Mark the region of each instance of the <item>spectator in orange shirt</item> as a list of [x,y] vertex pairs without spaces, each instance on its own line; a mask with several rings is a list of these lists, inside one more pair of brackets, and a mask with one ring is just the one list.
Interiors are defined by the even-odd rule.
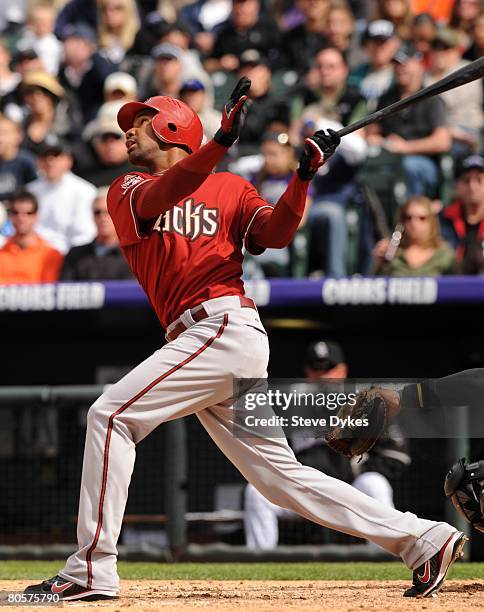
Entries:
[[53,282],[57,281],[62,263],[64,257],[35,232],[34,228],[38,218],[38,202],[34,195],[26,191],[18,191],[8,200],[8,214],[14,229],[14,234],[0,250],[0,284],[16,284]]

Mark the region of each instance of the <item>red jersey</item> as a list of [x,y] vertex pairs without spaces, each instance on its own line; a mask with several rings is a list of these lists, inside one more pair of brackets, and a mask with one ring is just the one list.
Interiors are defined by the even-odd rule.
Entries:
[[146,173],[135,172],[117,178],[110,187],[107,198],[108,209],[114,223],[123,253],[136,278],[145,291],[163,327],[167,328],[186,308],[192,308],[206,300],[229,295],[244,295],[242,276],[243,245],[255,255],[265,250],[249,243],[249,233],[256,217],[263,209],[272,209],[251,184],[240,177],[229,173],[211,174],[198,189],[157,218],[149,221],[143,221],[137,218],[133,197],[135,193],[137,202],[143,195],[143,189],[159,177]]

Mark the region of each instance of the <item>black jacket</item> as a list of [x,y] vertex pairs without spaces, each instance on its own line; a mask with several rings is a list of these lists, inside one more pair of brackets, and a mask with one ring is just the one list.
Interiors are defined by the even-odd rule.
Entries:
[[109,248],[106,252],[101,255],[96,253],[96,241],[90,243],[72,248],[67,254],[64,261],[60,276],[60,281],[86,281],[109,280],[129,280],[133,278],[132,274],[118,246]]

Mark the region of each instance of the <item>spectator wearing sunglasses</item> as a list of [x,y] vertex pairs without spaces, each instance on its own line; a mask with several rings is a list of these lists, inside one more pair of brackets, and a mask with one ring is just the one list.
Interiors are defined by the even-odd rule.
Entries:
[[62,264],[63,257],[57,250],[52,247],[34,230],[38,220],[38,203],[36,198],[32,193],[22,190],[12,195],[8,202],[8,214],[14,233],[0,250],[0,284],[16,284],[54,282],[58,279],[59,271]]
[[87,244],[74,247],[68,252],[65,258],[60,277],[61,280],[68,281],[120,280],[132,279],[132,274],[119,248],[119,243],[113,223],[107,209],[106,199],[108,187],[104,186],[98,189],[92,207],[92,211],[97,233],[95,239]]
[[38,198],[39,206],[39,221],[38,230],[39,234],[64,255],[73,246],[84,244],[94,239],[96,232],[96,228],[92,218],[91,205],[96,193],[95,187],[85,180],[75,175],[71,171],[73,160],[69,145],[52,135],[41,149],[38,164],[41,176],[28,185],[29,190]]
[[399,210],[399,217],[398,226],[401,231],[401,241],[393,254],[389,239],[384,239],[376,244],[374,254],[377,264],[376,271],[377,275],[394,276],[435,276],[456,273],[456,263],[454,251],[450,245],[442,239],[438,220],[432,200],[423,196],[417,196],[409,199]]
[[104,104],[95,121],[88,125],[84,134],[88,142],[88,150],[85,163],[80,158],[76,171],[81,177],[98,187],[111,183],[115,178],[132,170],[132,166],[129,164],[125,142],[124,134],[118,125],[115,116],[116,102]]

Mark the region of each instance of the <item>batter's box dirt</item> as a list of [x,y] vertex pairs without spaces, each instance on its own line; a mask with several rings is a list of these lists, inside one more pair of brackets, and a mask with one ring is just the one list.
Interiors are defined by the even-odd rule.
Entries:
[[[223,611],[242,610],[246,612],[283,612],[287,610],[294,612],[332,611],[343,612],[366,612],[374,610],[382,610],[396,612],[420,611],[433,612],[457,612],[484,609],[484,584],[471,580],[448,581],[444,589],[437,597],[420,600],[403,598],[402,594],[409,582],[398,581],[187,581],[125,580],[121,584],[121,598],[115,601],[85,602],[66,602],[63,608],[80,609],[84,612],[136,612],[162,610],[186,611],[190,610]],[[0,590],[20,591],[29,581],[0,581]],[[20,608],[1,607],[6,611]],[[58,608],[45,608],[53,611]]]

